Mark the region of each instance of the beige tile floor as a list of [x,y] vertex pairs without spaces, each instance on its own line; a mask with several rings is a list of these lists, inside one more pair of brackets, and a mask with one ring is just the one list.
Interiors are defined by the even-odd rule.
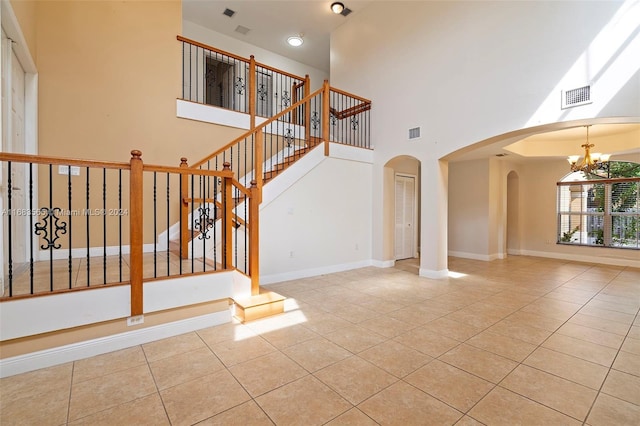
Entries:
[[415,425],[640,425],[640,270],[527,257],[511,257],[505,260],[486,262],[450,258],[450,270],[461,275],[438,281],[417,277],[416,261],[405,261],[390,269],[369,268],[276,284],[269,287],[289,297],[285,314],[243,325],[234,322],[95,357],[0,380],[1,425],[13,425],[373,425],[378,424]]

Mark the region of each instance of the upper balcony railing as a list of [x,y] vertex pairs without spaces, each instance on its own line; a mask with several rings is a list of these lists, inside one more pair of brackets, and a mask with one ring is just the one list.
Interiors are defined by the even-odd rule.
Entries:
[[308,77],[302,77],[256,62],[252,55],[249,59],[179,36],[176,38],[182,43],[183,71],[182,99],[190,101],[262,117],[268,118],[284,110],[304,96],[305,85],[308,86]]
[[[327,141],[365,148],[371,148],[371,121],[370,117],[371,101],[332,87],[327,95],[310,102],[298,103],[311,93],[309,76],[302,77],[256,62],[253,56],[248,59],[180,36],[176,38],[182,43],[183,73],[182,99],[189,101],[214,106],[250,115],[250,128],[255,129],[263,120],[278,116],[277,121],[264,131],[287,139],[289,146],[292,139],[304,141],[303,145],[312,145],[308,137],[321,138]],[[324,101],[329,105],[326,129],[322,130]],[[243,177],[244,166],[237,174],[238,178]],[[227,153],[233,168],[233,154]],[[256,117],[262,118],[256,122]]]

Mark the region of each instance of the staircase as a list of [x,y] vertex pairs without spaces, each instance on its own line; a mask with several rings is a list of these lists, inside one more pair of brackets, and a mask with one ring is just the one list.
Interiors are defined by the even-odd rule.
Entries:
[[[231,109],[249,119],[250,130],[206,157],[188,166],[184,158],[181,167],[204,171],[225,169],[234,173],[233,188],[228,187],[225,192],[214,183],[213,187],[192,182],[185,185],[181,192],[182,196],[180,232],[169,232],[169,247],[183,257],[201,255],[215,265],[234,268],[251,278],[251,296],[234,300],[237,317],[243,322],[282,311],[284,298],[274,293],[261,291],[259,283],[258,220],[263,185],[272,181],[297,161],[318,146],[323,145],[325,157],[329,155],[330,141],[369,149],[371,101],[334,88],[325,80],[321,88],[311,93],[309,76],[301,77],[258,63],[253,56],[247,60],[234,55],[234,60],[243,62],[249,72],[239,79],[240,89],[233,87],[234,105]],[[178,36],[183,48],[183,69],[198,69],[192,58],[207,54],[225,57],[230,55],[218,49]],[[192,84],[199,79],[190,72],[183,80],[183,101],[205,103],[200,86]],[[224,233],[228,243],[222,244],[221,240],[213,244],[205,242],[202,232]],[[260,83],[256,77],[261,72],[279,83],[277,91]],[[256,118],[258,111],[272,110],[269,105],[273,107],[275,115],[260,123]],[[229,217],[219,217],[218,212],[223,206]],[[279,104],[269,104],[275,95]],[[246,211],[251,211],[250,221]]]
[[322,139],[317,137],[310,137],[305,146],[301,148],[295,149],[294,153],[285,157],[283,161],[280,162],[274,166],[268,171],[264,173],[263,183],[265,183],[271,180],[277,176],[291,165],[301,158],[306,154],[316,147],[322,143]]

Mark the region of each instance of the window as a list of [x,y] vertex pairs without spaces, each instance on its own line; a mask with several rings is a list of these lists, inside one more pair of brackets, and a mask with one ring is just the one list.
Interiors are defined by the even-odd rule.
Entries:
[[566,244],[636,249],[640,249],[640,163],[610,161],[607,170],[599,170],[594,174],[586,174],[582,172],[575,172],[568,175],[558,184],[558,206],[557,243]]

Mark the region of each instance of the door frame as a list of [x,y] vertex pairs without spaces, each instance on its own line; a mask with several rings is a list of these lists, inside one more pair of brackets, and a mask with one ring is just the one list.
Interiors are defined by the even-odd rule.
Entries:
[[395,191],[397,179],[399,177],[410,178],[414,179],[413,208],[413,236],[412,253],[411,258],[418,258],[418,230],[419,226],[417,226],[418,216],[418,176],[414,174],[401,172],[394,172],[394,260],[397,260],[395,250],[395,241],[397,237],[395,226],[396,220],[395,214],[396,210],[395,208],[397,197]]
[[[7,119],[11,98],[11,71],[12,51],[14,52],[25,73],[24,114],[24,153],[31,154],[38,154],[38,129],[37,125],[38,119],[37,113],[38,107],[38,78],[37,69],[25,38],[22,32],[17,18],[9,0],[0,0],[0,21],[2,30],[8,39],[5,43],[0,43],[0,71],[4,74],[8,73],[5,79],[5,87],[0,87],[1,94],[7,91],[4,102],[8,105],[2,105],[2,114],[8,113],[3,119]],[[4,294],[4,255],[4,242],[0,247],[0,295]],[[0,119],[0,135],[4,136],[9,129],[5,129]],[[0,240],[5,241],[4,226],[0,226]],[[33,199],[38,199],[37,185],[33,189]],[[36,236],[28,231],[27,238],[32,238],[36,241]],[[0,176],[0,186],[5,186],[4,178]],[[0,207],[5,208],[4,201],[0,200]],[[34,181],[37,182],[37,171],[33,176]],[[4,148],[0,144],[0,150]]]

